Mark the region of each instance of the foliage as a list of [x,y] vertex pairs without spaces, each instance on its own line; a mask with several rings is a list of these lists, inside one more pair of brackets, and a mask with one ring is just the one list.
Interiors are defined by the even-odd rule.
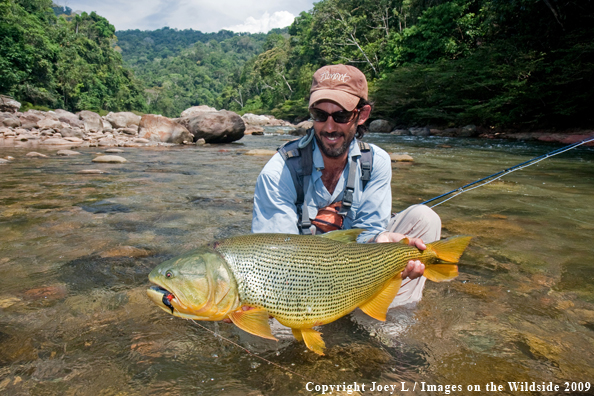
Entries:
[[[282,37],[282,30],[276,29],[269,34],[236,34],[229,31],[222,30],[217,33],[204,33],[192,30],[179,30],[165,28],[154,31],[145,31],[133,30],[117,32],[118,44],[125,61],[143,81],[146,88],[145,95],[149,112],[177,118],[182,111],[192,106],[205,105],[220,108],[241,109],[245,104],[242,97],[244,93],[240,84],[235,87],[230,86],[234,79],[239,79],[242,66],[265,48],[274,48]],[[253,98],[249,106],[256,112],[260,102]]]
[[55,11],[64,12],[63,7],[57,7],[49,0],[0,0],[0,91],[30,105],[55,108],[59,107],[74,111],[85,109],[94,110],[117,110],[144,109],[144,101],[141,88],[129,70],[122,68],[121,56],[110,47],[116,30],[106,19],[94,13],[70,16],[69,21],[62,17],[55,17]]
[[242,101],[262,105],[254,112],[270,112],[288,119],[299,119],[307,115],[306,105],[298,105],[309,95],[309,86],[314,69],[327,64],[345,63],[357,66],[366,74],[371,86],[370,96],[376,103],[375,117],[391,118],[399,124],[418,125],[434,124],[455,126],[472,123],[489,126],[518,127],[592,127],[594,120],[590,109],[594,101],[593,81],[594,61],[594,2],[573,0],[387,0],[323,0],[316,3],[311,11],[300,13],[288,31],[290,35],[286,40],[276,40],[273,48],[268,47],[253,60],[246,63],[240,76],[225,91],[227,95],[222,102],[231,106],[232,93],[242,91]]

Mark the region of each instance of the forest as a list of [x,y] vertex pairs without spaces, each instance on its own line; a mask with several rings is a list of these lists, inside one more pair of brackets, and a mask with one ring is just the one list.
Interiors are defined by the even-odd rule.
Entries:
[[302,12],[288,28],[260,34],[240,34],[224,31],[213,33],[165,28],[153,31],[118,31],[104,18],[95,13],[78,15],[47,0],[0,0],[0,91],[30,106],[101,111],[133,110],[176,117],[187,107],[204,104],[243,113],[271,114],[294,122],[307,118],[307,98],[312,75],[317,68],[326,64],[345,63],[359,67],[368,77],[375,116],[392,120],[396,124],[412,126],[458,126],[471,123],[489,128],[586,128],[594,126],[594,76],[594,0],[321,0],[311,10]]

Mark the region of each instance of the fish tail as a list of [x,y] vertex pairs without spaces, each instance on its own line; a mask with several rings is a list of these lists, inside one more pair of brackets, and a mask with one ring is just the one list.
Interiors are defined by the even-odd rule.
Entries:
[[432,250],[440,261],[448,263],[457,263],[468,245],[472,237],[470,236],[457,236],[427,244],[428,249]]
[[456,264],[467,247],[472,237],[468,236],[458,236],[428,244],[427,245],[427,250],[431,251],[436,257],[440,263],[427,266],[424,273],[424,276],[429,279],[436,282],[448,281],[453,279],[458,276],[458,268]]

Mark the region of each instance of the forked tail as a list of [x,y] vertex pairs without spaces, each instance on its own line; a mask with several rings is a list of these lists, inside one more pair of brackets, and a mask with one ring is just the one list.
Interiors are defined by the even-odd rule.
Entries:
[[433,281],[437,282],[448,281],[453,279],[458,276],[458,268],[456,264],[467,247],[472,237],[470,236],[457,236],[427,244],[427,250],[432,252],[437,258],[439,263],[437,264],[428,265],[425,270],[424,276]]

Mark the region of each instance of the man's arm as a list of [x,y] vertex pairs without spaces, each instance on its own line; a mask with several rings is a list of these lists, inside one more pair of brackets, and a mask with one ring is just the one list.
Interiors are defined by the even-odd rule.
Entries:
[[295,203],[297,196],[290,172],[281,156],[277,153],[273,157],[265,166],[258,177],[254,194],[254,200],[252,226],[252,233],[283,233],[298,234],[297,219],[297,215]]

